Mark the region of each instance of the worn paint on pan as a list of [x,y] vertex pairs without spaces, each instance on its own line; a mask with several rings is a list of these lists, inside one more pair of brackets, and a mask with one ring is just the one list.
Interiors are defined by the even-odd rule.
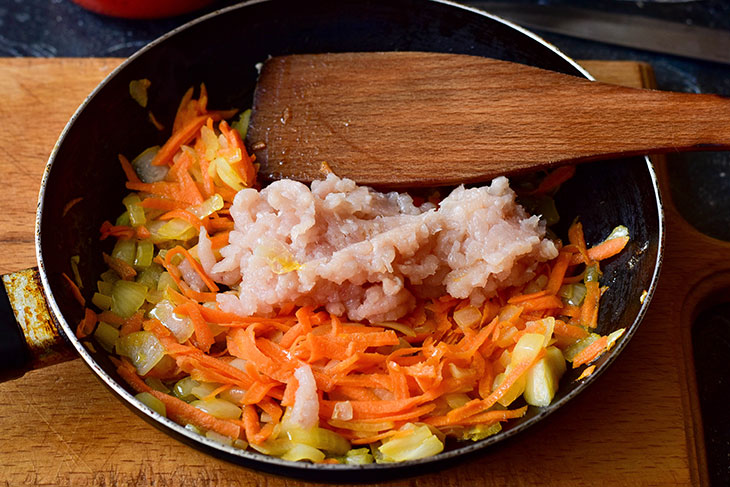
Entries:
[[46,301],[38,270],[34,268],[30,268],[10,274],[1,277],[17,321],[22,331],[31,355],[30,368],[35,369],[62,362],[70,359],[76,356],[61,334],[60,329],[46,305]]

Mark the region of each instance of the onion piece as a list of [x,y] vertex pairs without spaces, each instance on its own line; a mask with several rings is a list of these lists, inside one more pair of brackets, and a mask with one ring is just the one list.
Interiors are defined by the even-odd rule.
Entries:
[[183,343],[189,339],[194,334],[194,326],[189,317],[175,314],[173,304],[167,300],[161,300],[149,313],[150,316],[157,319],[167,328],[173,333],[178,342]]
[[137,331],[129,334],[118,339],[116,343],[116,348],[117,354],[128,357],[136,368],[139,375],[146,375],[165,355],[165,349],[158,339],[153,333],[146,331]]
[[148,289],[142,284],[132,281],[119,280],[115,282],[111,296],[112,300],[111,307],[112,312],[124,318],[130,318],[144,304]]
[[150,183],[164,180],[169,170],[167,166],[153,166],[150,164],[160,149],[160,146],[152,146],[141,153],[130,162],[132,166],[139,177],[144,183]]

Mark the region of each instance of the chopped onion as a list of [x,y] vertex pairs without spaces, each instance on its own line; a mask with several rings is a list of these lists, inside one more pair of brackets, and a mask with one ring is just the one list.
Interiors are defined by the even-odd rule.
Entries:
[[606,349],[607,351],[611,349],[622,335],[624,334],[626,328],[622,328],[615,331],[608,335],[607,340],[607,344]]
[[361,448],[357,449],[350,449],[345,456],[344,463],[350,465],[355,465],[372,464],[374,461],[374,459],[368,448]]
[[245,396],[247,391],[244,389],[236,387],[232,387],[220,393],[220,398],[239,405],[243,403],[244,396]]
[[201,138],[203,142],[205,150],[205,158],[210,161],[214,160],[217,152],[220,148],[220,143],[213,130],[212,130],[207,126],[204,125],[201,129]]
[[444,396],[444,398],[451,409],[456,409],[464,405],[472,399],[465,393],[451,393],[453,394],[448,394]]
[[144,209],[140,204],[141,200],[137,194],[133,193],[125,197],[122,202],[127,209],[129,216],[131,226],[136,227],[146,223],[146,217]]
[[138,242],[134,260],[133,265],[139,268],[145,268],[151,265],[154,254],[154,246],[152,242],[148,240],[143,240]]
[[197,400],[190,403],[193,406],[210,414],[215,417],[222,419],[237,419],[241,417],[242,410],[237,406],[227,401],[216,398],[204,400]]
[[157,290],[157,284],[163,271],[163,267],[156,263],[152,263],[141,270],[138,274],[136,281],[137,282],[144,285],[151,290]]
[[333,412],[331,418],[337,420],[348,421],[353,418],[353,410],[352,405],[350,401],[339,401],[334,404]]
[[630,236],[629,231],[627,227],[622,225],[619,225],[613,229],[609,235],[604,241],[607,241],[615,238],[628,237]]
[[396,462],[419,459],[435,455],[443,451],[444,446],[440,439],[425,425],[417,426],[409,423],[400,429],[402,431],[413,430],[409,435],[394,437],[384,442],[377,450],[382,456],[382,461],[387,462]]
[[185,241],[193,238],[198,235],[197,229],[187,221],[177,218],[166,221],[154,221],[147,226],[150,232],[153,243],[158,243],[173,240],[178,240]]
[[584,284],[581,283],[565,284],[559,290],[558,295],[562,298],[569,304],[573,306],[579,306],[582,302],[585,296],[586,292],[586,288]]
[[398,331],[404,335],[410,337],[415,337],[416,333],[413,328],[412,328],[406,324],[390,321],[388,322],[379,322],[374,325],[376,326],[380,326]]
[[194,380],[190,377],[186,377],[181,379],[174,385],[173,390],[173,394],[180,399],[184,401],[189,402],[197,398],[191,392],[193,388],[199,386],[199,382]]
[[232,165],[224,158],[219,157],[211,162],[211,167],[215,167],[216,173],[221,180],[228,186],[237,191],[245,188],[246,186],[240,175]]
[[146,183],[149,183],[161,181],[165,178],[169,170],[167,166],[153,166],[150,164],[160,149],[160,146],[154,146],[147,149],[137,156],[131,163],[137,174],[142,181]]
[[325,459],[325,454],[319,450],[308,445],[302,444],[294,444],[288,451],[281,456],[282,459],[293,461],[297,461],[308,460],[314,463],[319,463]]
[[150,316],[159,320],[165,327],[169,329],[180,343],[187,341],[194,334],[194,326],[189,317],[175,314],[173,304],[167,300],[161,300],[149,313]]
[[299,428],[290,429],[285,431],[286,437],[294,443],[307,445],[317,449],[326,451],[334,455],[344,455],[350,448],[350,443],[342,436],[330,430],[318,427],[316,427],[306,430]]
[[470,305],[457,310],[453,314],[454,320],[459,327],[463,329],[466,328],[471,328],[477,325],[481,322],[482,316],[481,312],[476,306]]
[[151,80],[144,78],[143,79],[133,80],[129,82],[129,91],[130,95],[141,107],[146,108],[148,101],[148,89],[151,85]]
[[588,346],[601,337],[595,333],[591,333],[590,335],[584,338],[579,340],[564,350],[565,359],[570,362],[572,362],[575,356]]
[[129,358],[138,371],[139,375],[146,375],[165,355],[165,349],[153,333],[146,331],[137,331],[119,338],[116,343],[116,350],[118,354]]
[[220,194],[217,193],[212,196],[199,205],[195,206],[188,207],[188,211],[192,213],[197,217],[202,219],[208,216],[213,213],[222,209],[224,205],[224,201]]
[[128,264],[133,265],[135,260],[136,252],[136,242],[131,239],[121,239],[116,242],[112,252],[111,256],[115,258],[123,261]]
[[161,415],[166,417],[166,408],[165,404],[156,397],[148,392],[143,392],[136,395],[135,398],[154,411]]
[[92,297],[92,303],[99,308],[103,310],[109,310],[112,304],[112,300],[111,296],[110,296],[96,292]]
[[206,438],[207,438],[227,446],[233,446],[234,441],[233,438],[223,435],[214,431],[207,431],[205,434]]
[[218,383],[208,382],[203,382],[198,379],[199,385],[193,387],[190,392],[199,399],[204,399],[211,395],[213,391],[214,391],[222,385]]
[[145,383],[153,389],[166,394],[170,394],[170,390],[159,378],[153,377],[149,377],[144,380]]
[[97,341],[107,352],[111,353],[119,336],[119,332],[116,328],[105,322],[100,322],[95,329],[94,336]]
[[239,132],[242,140],[246,140],[247,131],[252,111],[251,109],[247,109],[240,114],[237,120],[232,123],[231,127]]
[[114,283],[113,291],[111,297],[112,298],[111,311],[116,314],[124,318],[129,318],[144,304],[147,292],[147,287],[142,284],[131,281],[120,280]]

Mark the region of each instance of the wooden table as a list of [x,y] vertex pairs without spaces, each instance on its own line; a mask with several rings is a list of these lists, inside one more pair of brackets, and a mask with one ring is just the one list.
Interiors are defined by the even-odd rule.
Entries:
[[[435,474],[394,481],[385,485],[457,486],[462,485],[682,485],[707,483],[703,441],[696,396],[689,326],[700,307],[720,291],[730,289],[729,245],[698,234],[676,213],[669,199],[663,168],[659,162],[668,220],[666,256],[660,285],[646,319],[623,354],[593,386],[541,424],[472,460]],[[0,385],[0,481],[8,485],[45,485],[276,486],[300,485],[304,482],[259,473],[218,460],[179,443],[146,423],[117,401],[79,359],[28,373],[22,378]],[[0,59],[0,112],[3,128],[0,143],[0,168],[5,187],[0,196],[3,215],[0,219],[0,274],[35,265],[33,229],[37,195],[43,167],[57,137],[75,108],[102,78],[119,63],[118,59],[20,59]],[[600,79],[634,85],[646,84],[652,79],[647,67],[634,63],[588,62],[584,65]]]

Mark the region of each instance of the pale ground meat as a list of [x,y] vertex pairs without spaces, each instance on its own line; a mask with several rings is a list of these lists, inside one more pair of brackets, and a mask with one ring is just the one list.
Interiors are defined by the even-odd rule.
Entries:
[[207,237],[203,230],[198,250],[202,265],[212,278],[233,288],[232,292],[218,295],[218,303],[223,310],[244,315],[271,314],[284,304],[323,306],[331,313],[374,322],[398,319],[413,309],[417,298],[437,297],[447,293],[458,298],[469,298],[476,306],[501,288],[524,283],[533,277],[537,264],[555,258],[558,252],[553,242],[544,237],[545,229],[536,216],[529,216],[515,201],[515,195],[504,177],[497,178],[489,186],[467,189],[459,186],[435,208],[431,203],[415,207],[410,196],[393,192],[384,194],[331,174],[325,180],[313,182],[311,191],[306,185],[288,180],[277,181],[260,191],[246,189],[238,193],[230,210],[236,224],[227,246],[221,249],[222,259],[216,263]]

